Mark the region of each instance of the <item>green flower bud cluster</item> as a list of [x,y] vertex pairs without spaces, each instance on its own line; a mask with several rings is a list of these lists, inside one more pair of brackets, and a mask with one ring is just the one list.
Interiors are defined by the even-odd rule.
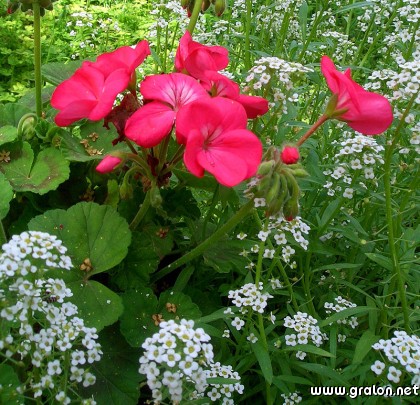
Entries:
[[24,12],[28,11],[33,9],[33,4],[37,2],[40,6],[40,15],[43,16],[45,15],[45,11],[48,10],[50,11],[53,10],[53,3],[58,0],[8,0],[8,9],[10,14],[16,12],[20,8]]
[[209,9],[211,5],[213,5],[215,14],[219,17],[222,15],[225,10],[227,6],[227,4],[226,0],[181,0],[181,5],[183,8],[188,10],[188,15],[191,15],[192,11],[194,7],[195,1],[200,1],[201,3],[201,10],[203,13]]
[[250,191],[254,194],[254,197],[264,197],[266,204],[266,215],[269,216],[282,212],[286,220],[293,220],[298,214],[298,202],[300,191],[296,178],[303,177],[308,175],[300,163],[290,164],[285,164],[281,159],[279,150],[274,147],[270,147],[265,154],[262,162],[259,167],[256,177],[257,179],[256,183]]

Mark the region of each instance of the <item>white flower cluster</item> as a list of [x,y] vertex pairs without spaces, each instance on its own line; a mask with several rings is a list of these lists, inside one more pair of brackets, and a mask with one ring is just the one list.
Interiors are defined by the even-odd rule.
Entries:
[[[228,379],[233,379],[238,381],[237,383],[223,384],[209,384],[207,389],[206,395],[214,402],[218,401],[224,405],[234,405],[234,401],[232,398],[233,393],[236,392],[239,394],[243,394],[244,386],[240,383],[241,379],[238,373],[232,369],[232,366],[221,365],[220,362],[210,364],[210,369],[205,370],[206,376],[208,378],[216,378],[220,377]],[[204,397],[204,392],[196,396],[199,397]]]
[[[392,382],[398,384],[403,371],[395,366],[402,366],[403,370],[412,375],[411,385],[420,385],[420,337],[413,335],[409,335],[404,331],[394,331],[394,337],[386,340],[382,339],[371,347],[374,349],[380,351],[384,354],[387,360],[392,364],[388,369],[387,379]],[[371,366],[371,370],[378,375],[382,374],[386,367],[385,363],[378,360]]]
[[248,283],[244,285],[240,288],[236,290],[230,290],[228,294],[228,298],[232,299],[232,303],[237,306],[242,314],[247,314],[250,308],[259,313],[264,313],[264,309],[266,308],[268,299],[273,297],[272,295],[263,292],[263,283],[259,282],[258,288],[254,283]]
[[[328,190],[327,195],[333,196],[340,192],[344,187],[343,198],[353,199],[354,187],[359,186],[368,191],[368,187],[365,182],[371,180],[376,184],[374,169],[379,164],[383,164],[384,162],[382,154],[384,147],[378,144],[374,138],[358,134],[353,137],[349,131],[343,131],[344,140],[339,141],[334,141],[331,143],[334,147],[338,146],[340,150],[333,156],[334,166],[334,170],[330,169],[324,171],[323,173],[330,178],[323,187]],[[364,181],[358,181],[359,178],[358,173],[363,173]]]
[[[194,392],[193,396],[197,397],[205,392],[208,387],[207,380],[209,373],[218,373],[218,370],[224,370],[218,363],[213,364],[213,347],[210,341],[210,336],[201,328],[194,328],[194,321],[182,319],[178,323],[173,320],[165,321],[159,324],[160,330],[151,337],[146,339],[142,346],[145,351],[139,360],[140,364],[139,373],[146,375],[148,385],[152,392],[153,401],[157,404],[166,399],[166,395],[169,394],[169,399],[176,403],[184,399],[182,394]],[[233,391],[242,392],[243,387],[233,383],[231,387],[227,388],[228,384],[219,384],[220,395],[229,398]],[[217,396],[213,392],[209,397],[213,399]],[[215,387],[215,386],[211,386],[211,393]],[[235,373],[235,379],[240,379]]]
[[246,92],[258,90],[266,88],[269,82],[273,93],[273,100],[269,101],[270,108],[275,109],[281,115],[287,113],[287,102],[295,103],[298,99],[298,94],[293,91],[296,87],[295,83],[296,77],[304,73],[314,71],[310,68],[306,67],[299,63],[295,62],[289,62],[276,57],[263,57],[255,62],[254,66],[250,70],[246,79],[247,86],[243,89]]
[[302,398],[297,391],[293,393],[289,394],[281,394],[284,400],[283,405],[294,405],[300,403],[302,400]]
[[[0,317],[8,324],[7,335],[0,334],[0,348],[8,359],[17,355],[23,360],[28,360],[37,372],[27,371],[32,377],[27,379],[26,385],[21,387],[22,391],[32,390],[34,399],[40,397],[46,392],[54,393],[59,403],[69,403],[70,399],[61,389],[61,379],[64,378],[74,385],[81,383],[86,387],[95,383],[95,376],[83,367],[101,359],[102,353],[97,338],[96,329],[84,326],[84,321],[76,316],[78,311],[75,305],[64,300],[72,295],[71,290],[67,288],[63,280],[53,278],[49,270],[62,269],[69,270],[72,266],[70,258],[65,255],[66,249],[56,237],[47,233],[30,231],[12,237],[10,242],[2,246],[3,252],[0,256],[0,308]],[[70,352],[70,370],[66,370],[69,359],[68,352]]]
[[[339,296],[334,299],[336,303],[332,303],[326,302],[324,305],[327,314],[331,314],[333,312],[337,313],[342,311],[348,308],[353,308],[357,307],[357,305]],[[358,325],[357,317],[352,316],[349,321],[347,318],[337,320],[337,324],[349,325],[354,330]]]
[[[284,320],[284,327],[292,329],[298,334],[285,335],[285,343],[289,346],[295,346],[298,344],[307,344],[311,342],[315,344],[318,348],[326,340],[328,340],[328,336],[320,330],[319,326],[317,326],[317,320],[308,314],[298,311],[293,317],[287,316]],[[307,354],[303,352],[298,352],[295,356],[303,360]]]
[[[99,39],[105,32],[109,33],[113,31],[117,33],[121,31],[117,21],[114,21],[110,18],[102,18],[98,19],[93,17],[92,13],[82,12],[71,13],[69,20],[66,24],[66,27],[70,30],[68,34],[71,39],[69,43],[72,53],[71,58],[76,59],[83,58],[87,56],[94,56],[101,48],[101,42]],[[90,53],[90,49],[93,49],[92,53]]]

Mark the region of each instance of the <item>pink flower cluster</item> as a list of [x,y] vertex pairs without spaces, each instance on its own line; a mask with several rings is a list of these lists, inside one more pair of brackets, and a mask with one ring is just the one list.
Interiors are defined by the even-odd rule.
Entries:
[[[177,143],[185,146],[184,163],[188,170],[196,176],[202,177],[206,171],[212,174],[220,184],[231,187],[253,176],[256,172],[262,157],[262,145],[257,136],[246,128],[248,118],[254,118],[268,112],[268,102],[264,98],[240,94],[239,86],[218,72],[228,65],[228,50],[219,46],[206,46],[194,41],[187,31],[180,41],[175,60],[176,73],[147,76],[142,82],[139,89],[144,101],[142,106],[125,120],[124,135],[141,147],[150,148],[157,146],[174,131]],[[105,118],[111,112],[116,96],[128,87],[132,91],[135,80],[135,70],[150,53],[147,41],[142,41],[135,48],[123,47],[113,52],[100,55],[95,62],[84,62],[72,77],[60,84],[54,92],[51,102],[52,106],[60,111],[55,120],[58,126],[66,126],[83,118],[98,120]],[[108,172],[117,167],[122,160],[114,156],[108,156],[96,167],[99,172]]]

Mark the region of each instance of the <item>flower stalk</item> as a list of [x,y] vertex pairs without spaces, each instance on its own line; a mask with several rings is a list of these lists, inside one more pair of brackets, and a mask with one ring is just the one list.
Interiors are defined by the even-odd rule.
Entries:
[[215,243],[223,237],[246,217],[254,208],[254,202],[252,198],[233,216],[222,226],[207,239],[183,256],[168,265],[151,277],[154,283],[169,274],[181,266],[196,258],[208,249]]
[[34,30],[34,62],[35,84],[36,115],[41,118],[42,112],[42,98],[41,94],[42,88],[41,58],[41,24],[40,5],[38,0],[34,0],[33,5],[32,3],[33,9],[34,24],[33,22]]

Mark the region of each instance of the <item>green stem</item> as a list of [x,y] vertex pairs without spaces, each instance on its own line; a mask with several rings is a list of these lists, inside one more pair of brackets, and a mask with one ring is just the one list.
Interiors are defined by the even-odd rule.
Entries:
[[192,35],[198,19],[199,14],[201,9],[201,5],[202,1],[200,0],[196,0],[194,4],[193,10],[191,15],[189,23],[187,29],[190,33]]
[[391,178],[391,165],[394,148],[396,147],[401,136],[401,130],[405,122],[405,120],[418,94],[414,94],[408,104],[406,109],[400,118],[399,124],[393,135],[393,140],[391,144],[387,146],[385,156],[384,171],[385,169],[384,178],[385,204],[388,233],[388,240],[394,276],[397,281],[397,286],[403,314],[405,331],[409,331],[409,313],[404,281],[397,250],[393,217],[392,201]]
[[322,115],[301,138],[297,141],[296,146],[300,146],[317,130],[323,123],[329,119],[329,117],[325,115]]
[[38,0],[34,0],[32,5],[33,9],[34,24],[34,61],[35,83],[36,112],[37,116],[41,118],[42,112],[42,98],[41,94],[42,86],[41,61],[41,26],[40,5]]
[[140,208],[135,217],[130,224],[129,227],[131,231],[135,230],[139,224],[140,224],[148,210],[150,205],[150,191],[147,191],[143,203],[140,207]]
[[2,221],[0,221],[0,248],[3,244],[7,243],[7,238],[6,233],[4,227],[2,223]]
[[200,255],[208,249],[215,243],[224,236],[247,216],[251,212],[254,207],[254,201],[250,200],[233,216],[222,226],[207,239],[183,256],[165,267],[152,277],[152,281],[155,282],[181,266],[189,262]]
[[250,33],[251,27],[252,5],[252,1],[250,0],[246,0],[246,14],[245,35],[245,53],[244,51],[245,59],[245,68],[247,71],[251,68],[250,55]]

